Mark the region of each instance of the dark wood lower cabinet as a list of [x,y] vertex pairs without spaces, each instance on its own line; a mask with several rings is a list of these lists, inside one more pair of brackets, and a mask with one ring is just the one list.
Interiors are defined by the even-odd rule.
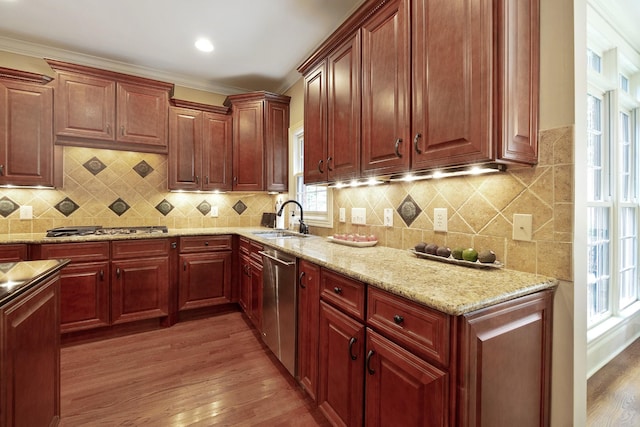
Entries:
[[263,248],[263,246],[244,238],[240,238],[239,248],[240,270],[240,277],[239,284],[240,288],[239,299],[240,306],[256,328],[261,332],[262,310],[262,303],[263,269],[262,258],[259,253]]
[[60,349],[59,316],[59,281],[56,275],[12,302],[8,303],[1,311],[2,330],[1,335],[2,342],[0,364],[1,389],[0,396],[0,426],[56,426],[60,417]]
[[364,375],[365,347],[365,328],[362,323],[351,318],[324,302],[320,302],[319,356],[319,377],[317,402],[322,412],[334,426],[361,426],[363,419]]
[[448,425],[448,389],[449,377],[447,373],[435,367],[398,345],[367,328],[366,362],[365,425],[369,427],[388,426],[442,427]]
[[180,255],[180,272],[178,296],[179,300],[178,309],[182,310],[202,307],[231,302],[231,265],[232,255],[230,251],[208,253]]
[[301,385],[313,400],[317,395],[318,369],[318,356],[319,310],[320,280],[320,267],[300,259],[298,269],[299,278],[298,284],[298,378]]
[[63,269],[60,280],[61,284],[61,316],[60,329],[62,333],[73,331],[89,329],[97,327],[108,326],[110,322],[110,314],[109,309],[110,305],[109,266],[109,261],[71,264]]

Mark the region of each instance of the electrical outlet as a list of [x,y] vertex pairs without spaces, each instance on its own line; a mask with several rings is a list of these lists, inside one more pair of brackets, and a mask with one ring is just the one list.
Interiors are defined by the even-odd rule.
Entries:
[[434,231],[439,232],[447,232],[447,224],[448,218],[447,208],[434,208]]
[[385,208],[384,211],[384,226],[387,227],[392,227],[393,225],[393,209],[391,208]]
[[362,225],[366,224],[366,208],[352,208],[351,211],[351,223],[353,224],[357,224]]
[[513,240],[528,241],[532,240],[532,214],[513,214],[513,234],[512,236]]
[[346,222],[346,209],[344,208],[339,208],[339,222],[343,223]]
[[213,217],[218,217],[219,215],[219,213],[218,206],[212,206],[210,212],[210,216]]
[[33,217],[33,210],[32,206],[20,206],[19,211],[19,215],[20,219],[32,219]]

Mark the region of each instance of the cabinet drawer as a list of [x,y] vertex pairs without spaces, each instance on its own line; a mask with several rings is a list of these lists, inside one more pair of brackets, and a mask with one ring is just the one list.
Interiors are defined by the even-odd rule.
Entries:
[[8,262],[23,261],[27,260],[27,244],[4,244],[0,246],[0,262]]
[[230,250],[232,249],[232,236],[190,236],[188,237],[180,237],[179,244],[180,253],[207,252],[211,251]]
[[321,277],[321,298],[339,308],[346,313],[360,320],[364,321],[365,311],[365,295],[366,289],[365,284],[328,270],[322,270]]
[[263,245],[257,243],[245,238],[240,238],[240,252],[250,256],[253,259],[261,264],[262,264],[262,256],[258,252],[264,249]]
[[104,242],[68,243],[43,244],[34,250],[38,259],[69,259],[75,262],[87,262],[109,260],[109,242]]
[[443,366],[448,366],[449,356],[450,322],[449,316],[445,314],[375,288],[370,287],[368,291],[368,307],[367,324],[392,340],[427,359],[438,363]]
[[112,259],[141,258],[147,258],[159,256],[166,256],[169,252],[169,239],[160,239],[129,240],[123,241],[112,241]]

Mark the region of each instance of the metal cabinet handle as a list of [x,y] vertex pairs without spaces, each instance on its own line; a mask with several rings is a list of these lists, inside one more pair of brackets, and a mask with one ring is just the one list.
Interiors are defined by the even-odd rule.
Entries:
[[107,124],[106,127],[106,131],[108,135],[111,135],[111,128],[110,124]]
[[356,337],[352,337],[349,342],[349,353],[351,360],[355,360],[357,359],[357,355],[354,355],[352,351],[353,345],[357,342],[357,338]]
[[100,270],[99,275],[100,280],[103,281],[104,281],[104,270]]
[[195,177],[195,183],[198,184],[199,184],[199,177],[197,174]]
[[371,367],[371,359],[375,353],[374,350],[370,350],[367,355],[366,360],[366,364],[367,370],[370,375],[374,375],[375,374],[375,370],[372,368]]
[[395,314],[393,318],[395,323],[399,325],[403,323],[404,321],[404,320],[403,316]]
[[125,125],[121,126],[121,136],[125,136],[125,126],[123,126]]
[[398,138],[395,143],[395,154],[398,158],[402,158],[402,154],[399,151],[399,145],[403,142],[402,138]]
[[4,176],[4,165],[0,165],[0,176]]
[[302,289],[307,288],[306,287],[303,282],[303,279],[305,275],[305,271],[301,272],[298,279],[299,285]]
[[328,157],[327,160],[327,168],[329,172],[333,171],[333,168],[331,168],[330,163],[333,160],[332,157]]
[[421,133],[416,133],[415,137],[414,138],[414,148],[416,153],[418,154],[422,154],[422,150],[419,147],[418,142],[419,144],[419,140],[422,136]]
[[338,294],[342,294],[342,288],[338,287],[334,287],[334,293]]
[[186,271],[187,269],[187,264],[185,260],[183,263],[183,270]]
[[172,242],[170,246],[172,248],[170,249],[175,249],[177,248],[177,244],[176,242]]
[[210,181],[210,180],[209,176],[206,176],[205,179],[205,183],[208,185]]
[[323,171],[322,166],[324,162],[324,160],[320,160],[318,163],[318,170],[320,173],[324,173],[324,169]]
[[120,268],[117,268],[116,271],[116,277],[119,278],[120,278],[121,274]]

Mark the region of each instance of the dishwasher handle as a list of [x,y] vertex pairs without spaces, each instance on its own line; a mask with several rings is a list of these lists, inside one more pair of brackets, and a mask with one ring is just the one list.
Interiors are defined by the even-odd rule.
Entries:
[[280,264],[288,267],[296,265],[296,261],[287,261],[274,257],[274,256],[263,251],[258,251],[258,253],[265,257],[270,259]]

